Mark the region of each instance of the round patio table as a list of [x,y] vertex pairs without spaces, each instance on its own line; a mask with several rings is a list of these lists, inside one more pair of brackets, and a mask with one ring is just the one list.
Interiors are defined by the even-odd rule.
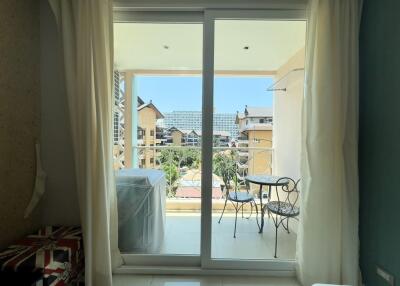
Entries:
[[278,181],[281,177],[277,176],[267,175],[249,175],[251,176],[246,176],[245,179],[247,182],[259,185],[259,196],[261,211],[261,222],[259,226],[259,233],[263,232],[264,223],[264,219],[265,209],[263,203],[263,196],[262,192],[263,186],[268,186],[268,201],[270,200],[271,194],[271,188],[274,186],[284,186],[289,184],[289,180],[285,179]]

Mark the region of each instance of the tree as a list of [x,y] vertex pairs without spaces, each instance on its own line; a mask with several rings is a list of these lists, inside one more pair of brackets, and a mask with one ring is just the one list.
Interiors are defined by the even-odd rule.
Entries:
[[173,164],[176,166],[180,167],[184,167],[195,168],[199,166],[200,160],[200,150],[192,148],[180,148],[178,149],[164,149],[162,150],[159,158],[160,162],[162,165],[167,164],[169,165]]
[[227,150],[225,151],[221,151],[213,155],[213,171],[216,175],[220,176],[223,180],[225,185],[229,187],[234,180],[235,184],[237,179],[236,173],[237,169],[236,160],[236,152],[231,150]]
[[200,150],[196,149],[182,149],[180,154],[181,161],[180,165],[181,167],[186,166],[190,168],[198,168],[200,163]]
[[176,183],[179,178],[179,173],[176,166],[173,164],[164,164],[166,165],[162,165],[162,168],[165,173],[166,177],[167,185],[167,196],[170,197],[174,197],[176,193],[176,189],[177,189]]

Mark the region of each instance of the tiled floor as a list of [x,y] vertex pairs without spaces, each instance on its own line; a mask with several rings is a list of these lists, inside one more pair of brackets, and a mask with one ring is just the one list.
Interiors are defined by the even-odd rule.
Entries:
[[262,286],[301,286],[294,278],[275,278],[251,277],[205,276],[201,276],[197,277],[193,276],[167,276],[123,275],[114,275],[113,280],[113,286],[134,286],[138,285],[143,286]]
[[[234,222],[234,218],[232,214],[225,214],[220,224],[218,224],[219,214],[217,213],[212,216],[212,258],[219,258],[248,259],[269,259],[273,258],[274,245],[275,239],[275,229],[272,220],[266,217],[263,234],[259,234],[255,218],[254,216],[248,220],[246,219],[238,218],[236,238],[233,238]],[[161,254],[199,254],[200,248],[200,214],[189,214],[169,213],[167,216],[164,244],[161,250]],[[295,259],[296,235],[293,233],[288,234],[281,226],[278,232],[278,257],[281,259]]]

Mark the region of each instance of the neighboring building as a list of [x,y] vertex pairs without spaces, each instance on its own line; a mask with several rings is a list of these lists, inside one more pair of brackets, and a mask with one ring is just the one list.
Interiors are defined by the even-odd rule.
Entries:
[[[200,131],[190,130],[185,130],[179,129],[175,127],[170,127],[172,128],[167,129],[167,132],[165,136],[166,142],[167,145],[180,146],[201,146],[201,141],[202,134]],[[213,137],[214,147],[229,147],[230,139],[230,133],[225,131],[213,131]]]
[[[198,111],[175,111],[171,112],[164,112],[165,117],[162,123],[163,127],[168,128],[175,127],[181,130],[191,130],[202,131],[202,112]],[[232,138],[236,138],[239,134],[238,127],[235,123],[236,114],[226,113],[215,113],[213,118],[214,120],[214,131],[224,131],[229,133]]]
[[168,128],[165,137],[166,141],[166,145],[181,146],[199,146],[200,144],[200,135],[194,130],[182,130],[175,127]]
[[201,136],[198,131],[192,130],[188,130],[190,131],[183,131],[184,133],[184,137],[185,145],[188,146],[200,146],[201,140]]
[[[248,174],[260,174],[271,173],[272,169],[272,152],[271,152],[262,148],[272,148],[273,115],[273,112],[272,108],[260,107],[250,107],[246,106],[244,113],[237,113],[236,119],[235,123],[238,125],[239,133],[237,144],[239,149],[240,173],[244,176]],[[251,149],[253,148],[261,148],[259,149]]]
[[[216,147],[229,147],[229,144],[232,138],[230,133],[226,131],[213,131],[213,146]],[[198,131],[199,137],[199,143],[200,143],[202,135],[202,132]]]
[[167,139],[166,138],[166,129],[162,127],[158,126],[157,122],[156,125],[156,146],[165,146],[166,144]]
[[183,145],[183,141],[184,133],[179,129],[175,127],[170,127],[172,128],[167,129],[165,137],[166,139],[166,144],[169,145],[177,146],[181,146]]
[[[185,174],[179,179],[178,186],[175,197],[178,198],[201,198],[201,174],[200,170],[187,170]],[[222,178],[212,173],[212,199],[221,199],[222,197],[221,186],[223,182]]]
[[[157,138],[157,120],[163,118],[163,115],[151,101],[149,103],[137,102],[142,104],[137,107],[138,117],[138,138],[137,145],[150,147],[154,146],[161,145],[162,141],[161,139]],[[140,168],[154,168],[158,163],[156,159],[158,150],[155,148],[138,148],[138,158]]]

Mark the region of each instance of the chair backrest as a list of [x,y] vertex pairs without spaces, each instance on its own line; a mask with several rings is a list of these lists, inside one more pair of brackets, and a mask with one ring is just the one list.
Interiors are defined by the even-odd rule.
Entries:
[[[284,202],[290,205],[291,211],[295,208],[299,198],[299,194],[300,192],[298,187],[300,180],[299,178],[296,182],[294,179],[287,177],[282,177],[277,180],[277,183],[283,182],[287,181],[288,183],[281,186],[276,186],[275,190],[276,192],[277,201],[280,202]],[[279,202],[278,206],[280,207],[281,205]]]

